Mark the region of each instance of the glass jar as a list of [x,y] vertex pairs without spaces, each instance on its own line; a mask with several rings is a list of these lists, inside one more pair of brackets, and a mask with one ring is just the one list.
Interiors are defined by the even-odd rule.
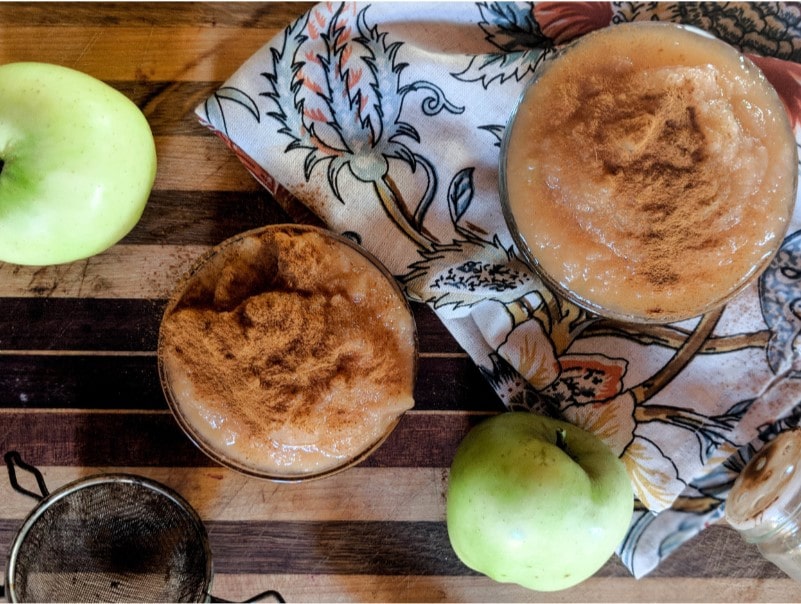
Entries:
[[726,505],[726,520],[750,543],[755,544],[764,557],[797,581],[801,581],[801,428],[782,433],[758,452],[749,462],[737,478],[729,494]]

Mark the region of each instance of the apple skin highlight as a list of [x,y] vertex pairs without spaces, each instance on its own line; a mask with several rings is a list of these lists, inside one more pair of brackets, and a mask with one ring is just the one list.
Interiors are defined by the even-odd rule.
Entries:
[[148,121],[137,106],[122,93],[90,75],[59,65],[29,62],[0,65],[0,255],[0,261],[17,264],[40,266],[66,263],[86,258],[104,251],[124,237],[140,219],[155,180],[157,162],[155,143]]

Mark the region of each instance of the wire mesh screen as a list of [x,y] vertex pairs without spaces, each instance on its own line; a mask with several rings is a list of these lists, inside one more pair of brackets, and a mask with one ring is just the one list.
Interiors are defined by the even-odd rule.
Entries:
[[21,532],[11,556],[7,588],[12,599],[23,602],[186,602],[207,600],[211,577],[211,561],[205,529],[194,511],[184,502],[162,488],[143,480],[116,476],[80,485],[52,497],[30,519]]

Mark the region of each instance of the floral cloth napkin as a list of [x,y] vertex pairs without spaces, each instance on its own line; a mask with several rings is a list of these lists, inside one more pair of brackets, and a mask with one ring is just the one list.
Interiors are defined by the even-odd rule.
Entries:
[[796,127],[801,121],[801,12],[798,4],[756,3],[457,3],[320,3],[259,50],[195,111],[199,119],[223,139],[261,183],[276,195],[292,194],[338,232],[347,233],[380,258],[396,276],[411,299],[428,303],[473,360],[507,407],[558,414],[600,436],[626,463],[638,501],[630,532],[617,553],[635,576],[647,574],[677,547],[722,514],[727,491],[748,457],[781,429],[800,423],[801,362],[796,345],[801,317],[801,213],[797,211],[781,252],[759,281],[720,311],[678,325],[634,327],[596,319],[554,294],[523,263],[503,220],[498,191],[498,165],[501,136],[522,89],[558,46],[589,31],[627,21],[659,19],[695,25],[738,47],[759,65],[780,94]]

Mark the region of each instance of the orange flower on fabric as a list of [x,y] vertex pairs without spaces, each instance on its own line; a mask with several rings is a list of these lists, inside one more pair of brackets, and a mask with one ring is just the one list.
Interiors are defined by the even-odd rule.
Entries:
[[559,45],[589,32],[610,25],[613,14],[612,4],[608,2],[542,2],[534,4],[533,15],[543,34]]
[[762,71],[767,79],[775,88],[786,108],[793,128],[801,125],[801,64],[771,57],[766,57],[755,55],[747,55]]

